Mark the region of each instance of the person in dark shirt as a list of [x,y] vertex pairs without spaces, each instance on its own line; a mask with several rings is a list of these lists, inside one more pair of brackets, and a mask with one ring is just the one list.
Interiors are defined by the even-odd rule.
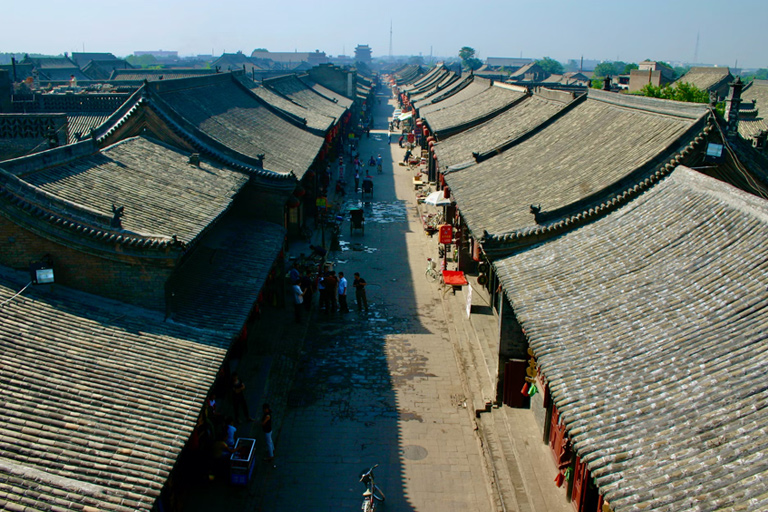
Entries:
[[267,454],[265,461],[272,462],[274,458],[274,446],[272,438],[272,412],[269,406],[266,402],[263,406],[263,413],[261,423],[265,438]]
[[358,312],[364,308],[368,312],[368,305],[366,292],[365,288],[367,284],[358,272],[354,273],[353,287],[355,288],[355,293]]

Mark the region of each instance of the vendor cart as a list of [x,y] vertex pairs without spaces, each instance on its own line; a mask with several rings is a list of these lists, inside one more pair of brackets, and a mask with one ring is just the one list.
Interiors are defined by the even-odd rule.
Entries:
[[350,210],[350,236],[355,229],[360,229],[364,235],[364,225],[365,223],[363,214],[363,210],[359,208],[355,208]]
[[447,293],[447,291],[452,290],[455,295],[457,290],[461,290],[463,286],[468,285],[468,282],[463,271],[455,270],[442,270],[442,283],[444,287],[443,294]]
[[373,181],[369,178],[365,178],[362,183],[362,198],[364,199],[367,197],[371,199],[373,198]]
[[255,439],[245,438],[237,438],[234,451],[230,457],[230,482],[234,485],[247,485],[251,478],[255,463]]

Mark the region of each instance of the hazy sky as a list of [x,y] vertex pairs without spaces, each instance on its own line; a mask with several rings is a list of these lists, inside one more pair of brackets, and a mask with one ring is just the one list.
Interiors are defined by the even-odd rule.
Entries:
[[389,55],[390,20],[393,28],[392,54],[455,56],[463,45],[475,48],[479,57],[551,57],[561,61],[582,56],[589,59],[637,61],[647,58],[670,61],[693,61],[699,33],[698,62],[743,67],[768,67],[768,0],[733,0],[727,3],[710,0],[557,0],[443,1],[431,2],[320,0],[265,1],[199,0],[130,0],[126,2],[71,0],[4,1],[1,11],[0,52],[31,52],[53,54],[77,51],[106,51],[123,57],[137,50],[176,50],[185,55],[243,51],[246,55],[259,46],[272,51],[325,51],[328,55],[351,54],[358,43],[371,45],[374,57]]

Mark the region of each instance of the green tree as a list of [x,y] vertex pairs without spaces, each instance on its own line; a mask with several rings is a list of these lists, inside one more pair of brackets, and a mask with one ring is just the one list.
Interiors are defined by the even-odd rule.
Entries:
[[564,71],[564,67],[560,62],[553,59],[549,57],[543,57],[545,58],[536,61],[537,64],[549,74],[562,74]]
[[480,68],[482,65],[482,61],[475,57],[475,51],[472,47],[465,46],[460,49],[459,54],[460,59],[461,57],[463,68],[473,70]]
[[133,66],[143,68],[148,68],[151,66],[157,65],[157,59],[152,55],[145,55],[137,56],[133,55],[126,57],[126,61]]
[[651,84],[646,84],[637,94],[650,97],[673,100],[678,101],[700,103],[709,103],[709,93],[696,87],[691,84],[683,82],[677,82],[672,86],[667,85],[663,86],[655,86]]
[[615,76],[625,74],[629,74],[631,69],[638,69],[638,65],[634,63],[628,63],[621,61],[615,61],[613,62],[604,62],[597,65],[594,71],[594,76],[598,77]]
[[634,63],[629,63],[624,66],[623,72],[620,74],[626,74],[626,75],[630,74],[631,70],[638,69],[640,69],[639,68],[638,64]]
[[602,77],[611,76],[615,74],[614,67],[612,62],[602,62],[595,67],[593,74],[595,78]]
[[471,58],[475,58],[475,49],[472,48],[467,46],[465,46],[460,49],[459,53],[459,57],[463,62]]
[[255,52],[266,53],[268,53],[268,50],[265,48],[257,48],[253,51]]
[[672,68],[674,72],[674,79],[676,80],[683,76],[690,70],[690,66],[679,66]]
[[744,76],[742,79],[745,82],[750,82],[755,79],[764,80],[768,79],[768,69],[760,68],[755,72]]

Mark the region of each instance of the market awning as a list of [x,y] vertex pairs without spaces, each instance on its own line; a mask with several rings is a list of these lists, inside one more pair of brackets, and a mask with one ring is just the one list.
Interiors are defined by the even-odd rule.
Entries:
[[406,113],[401,113],[398,118],[402,121],[412,118],[413,115],[412,112],[404,112]]

